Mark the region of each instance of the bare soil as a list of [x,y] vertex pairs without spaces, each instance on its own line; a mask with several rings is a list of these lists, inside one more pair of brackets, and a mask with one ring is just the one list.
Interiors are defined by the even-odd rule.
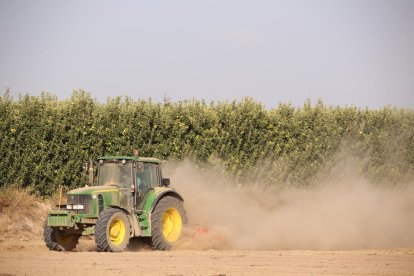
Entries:
[[[165,252],[153,251],[144,243],[134,239],[126,252],[118,253],[97,253],[93,237],[83,237],[74,252],[50,252],[43,243],[43,223],[52,204],[30,196],[25,191],[7,190],[0,193],[0,275],[188,275],[414,275],[414,220],[414,189],[412,185],[406,189],[375,189],[360,182],[329,186],[318,190],[292,191],[276,195],[258,190],[236,188],[223,184],[219,187],[201,177],[193,179],[188,176],[177,183],[184,183],[180,188],[184,197],[188,217],[194,227],[185,229],[182,241],[175,250]],[[184,169],[185,174],[192,169]]]
[[179,250],[164,252],[150,250],[138,243],[133,244],[128,251],[120,253],[103,253],[97,252],[92,240],[82,239],[75,252],[57,252],[49,251],[40,239],[30,240],[25,238],[0,241],[0,275],[135,275],[352,275],[414,275],[414,248],[398,249],[355,250],[345,251],[311,251],[307,250],[271,251],[212,250],[201,251],[197,250]]

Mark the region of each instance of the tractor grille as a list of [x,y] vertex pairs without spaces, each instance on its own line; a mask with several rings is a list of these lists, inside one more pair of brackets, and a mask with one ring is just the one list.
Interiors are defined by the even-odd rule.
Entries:
[[82,210],[72,210],[73,213],[81,214],[85,214],[92,213],[92,200],[91,195],[79,195],[73,194],[75,195],[70,194],[68,195],[67,196],[67,204],[80,204],[84,205],[84,209]]

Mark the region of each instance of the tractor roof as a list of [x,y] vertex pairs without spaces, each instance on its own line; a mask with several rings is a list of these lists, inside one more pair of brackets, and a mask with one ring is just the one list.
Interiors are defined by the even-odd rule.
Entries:
[[127,156],[103,156],[105,157],[100,157],[96,159],[99,160],[132,160],[142,162],[160,163],[162,162],[160,159],[147,157],[143,157]]

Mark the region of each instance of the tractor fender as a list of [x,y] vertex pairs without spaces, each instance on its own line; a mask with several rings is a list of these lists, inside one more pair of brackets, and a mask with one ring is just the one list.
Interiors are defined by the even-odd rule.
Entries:
[[143,211],[141,215],[139,215],[139,221],[141,226],[141,235],[143,236],[150,237],[151,235],[152,221],[151,217],[155,207],[161,199],[167,196],[172,196],[176,198],[181,201],[184,201],[182,197],[177,193],[175,189],[168,187],[155,187],[150,190],[146,199],[143,207]]
[[149,214],[151,214],[160,199],[166,196],[172,196],[178,199],[183,202],[184,202],[184,199],[182,197],[175,189],[167,187],[156,187],[158,188],[154,189],[155,193],[156,196],[154,201],[153,201],[150,209]]
[[111,208],[118,209],[124,212],[127,217],[128,217],[131,227],[131,237],[137,237],[141,236],[141,229],[138,222],[137,218],[133,213],[131,216],[131,213],[125,209],[119,206],[114,206],[110,205]]

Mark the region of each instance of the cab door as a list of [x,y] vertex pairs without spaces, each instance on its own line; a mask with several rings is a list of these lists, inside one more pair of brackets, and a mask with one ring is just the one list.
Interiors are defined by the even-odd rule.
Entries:
[[158,164],[154,163],[146,162],[139,162],[137,167],[136,180],[136,190],[135,197],[136,203],[136,211],[142,210],[145,202],[146,197],[148,196],[148,192],[155,187],[159,186],[159,173]]
[[125,164],[120,163],[121,170],[119,176],[119,185],[117,185],[120,193],[120,207],[121,207],[127,210],[132,211],[134,208],[134,200],[133,191],[131,188],[134,184],[134,171],[133,164],[132,162],[128,162]]

